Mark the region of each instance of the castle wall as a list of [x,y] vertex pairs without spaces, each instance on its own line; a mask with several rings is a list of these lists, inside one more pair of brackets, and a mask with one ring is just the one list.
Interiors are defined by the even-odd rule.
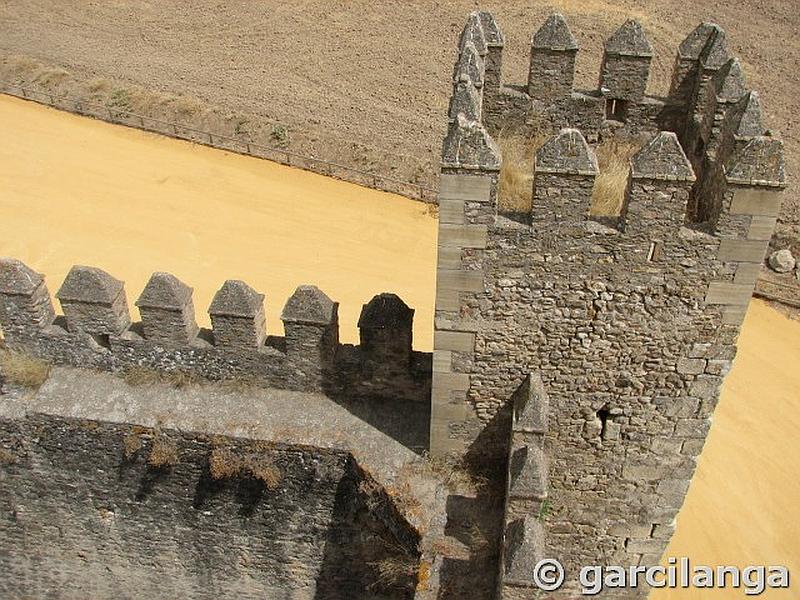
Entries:
[[[339,398],[373,397],[427,403],[430,389],[431,354],[410,351],[413,311],[393,336],[381,333],[385,325],[374,326],[370,344],[365,347],[338,344],[338,305],[314,286],[300,286],[286,304],[282,316],[286,336],[266,336],[262,296],[241,281],[227,281],[209,307],[213,330],[196,329],[190,290],[169,274],[156,273],[138,301],[144,323],[131,323],[123,283],[103,271],[89,267],[74,267],[58,292],[66,312],[65,318],[55,315],[43,277],[15,259],[0,259],[0,322],[8,348],[40,357],[52,363],[119,372],[141,367],[166,372],[178,372],[212,380],[242,378],[280,389],[323,392]],[[172,292],[150,299],[153,282],[166,274],[171,278]],[[401,364],[396,364],[395,339],[399,336],[404,337],[406,358]],[[84,277],[92,281],[94,286],[84,285]],[[81,297],[73,296],[72,289],[80,290]]]
[[[374,485],[346,453],[287,446],[201,434],[72,419],[39,414],[22,419],[0,420],[0,447],[3,451],[0,466],[0,567],[5,575],[0,580],[0,595],[4,598],[252,598],[413,598],[414,580],[402,581],[397,585],[379,582],[373,563],[385,559],[415,561],[416,533],[395,514],[372,512]],[[258,466],[236,473],[230,462],[221,465],[232,472],[216,479],[210,467],[213,453],[221,451]],[[175,454],[163,466],[153,466],[154,447],[173,447]],[[268,470],[271,474],[262,480],[252,474]]]
[[[774,224],[784,183],[782,144],[751,128],[749,142],[737,136],[720,75],[703,93],[702,115],[719,169],[696,172],[674,132],[656,132],[632,159],[622,214],[613,228],[588,218],[597,162],[582,132],[565,128],[537,151],[533,176],[533,203],[529,220],[497,214],[497,174],[503,159],[483,125],[465,118],[452,123],[443,147],[441,197],[448,214],[441,224],[432,405],[431,451],[461,456],[470,462],[505,464],[508,470],[504,541],[498,587],[499,598],[538,598],[531,574],[538,558],[558,558],[570,574],[587,564],[652,565],[658,561],[669,540],[706,436],[723,379],[736,353],[736,340]],[[622,29],[643,56],[649,50],[638,26],[629,22]],[[672,109],[668,103],[644,100],[646,115],[664,115]],[[460,287],[444,286],[443,269],[459,271]],[[709,219],[695,222],[692,205],[705,204]],[[577,590],[569,584],[553,597],[571,597]],[[645,591],[626,591],[617,597],[643,597]],[[709,188],[714,194],[698,198],[698,191]],[[484,100],[484,120],[491,118]]]
[[601,73],[601,87],[606,89],[609,97],[639,102],[644,98],[649,72],[650,58],[614,56],[605,58]]
[[[447,323],[448,330],[436,332],[451,357],[449,388],[437,390],[445,375],[434,372],[434,389],[446,399],[450,419],[447,442],[435,442],[467,457],[502,457],[507,450],[508,401],[531,372],[539,374],[549,397],[549,426],[542,442],[543,455],[531,451],[529,460],[548,473],[545,494],[539,479],[508,516],[509,525],[541,513],[546,499],[546,517],[541,517],[544,543],[535,550],[537,555],[559,558],[571,573],[584,564],[654,564],[667,544],[705,438],[724,377],[734,356],[737,331],[755,282],[754,269],[762,259],[770,232],[756,232],[764,217],[743,213],[732,215],[718,237],[682,227],[691,181],[631,180],[624,232],[577,218],[575,212],[564,208],[564,187],[576,180],[574,175],[560,178],[561,193],[553,196],[536,194],[534,200],[553,203],[533,215],[533,227],[500,218],[487,229],[484,249],[461,253],[461,269],[485,274],[481,292],[461,292],[457,310],[437,309],[437,323]],[[755,211],[775,213],[778,203],[764,200]],[[582,180],[566,195],[587,198]],[[456,337],[461,345],[457,350],[450,340]]]
[[[492,78],[501,81],[497,92],[483,93],[482,120],[490,133],[494,134],[502,130],[518,132],[524,135],[540,134],[568,127],[580,129],[590,141],[596,142],[603,132],[630,136],[671,128],[692,98],[672,97],[665,99],[646,95],[646,89],[652,53],[652,49],[639,25],[632,21],[626,22],[607,43],[597,88],[592,90],[578,90],[574,88],[574,70],[578,45],[562,15],[553,14],[533,36],[529,70],[525,86],[503,81],[499,71],[502,61],[502,44],[495,49],[498,58],[493,59]],[[607,98],[626,102],[612,120],[607,113]],[[500,30],[492,17],[483,18],[495,30]],[[693,79],[683,87],[695,83]]]

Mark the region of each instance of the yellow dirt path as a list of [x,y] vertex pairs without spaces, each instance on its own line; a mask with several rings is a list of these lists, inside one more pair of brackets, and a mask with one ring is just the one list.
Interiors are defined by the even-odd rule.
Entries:
[[659,590],[651,594],[651,600],[690,600],[751,598],[796,598],[800,568],[800,427],[800,322],[790,320],[759,300],[750,306],[739,341],[739,351],[732,370],[725,382],[722,396],[693,481],[681,512],[678,516],[676,532],[666,552],[666,557],[689,557],[694,565],[785,565],[790,569],[790,590],[768,590],[761,596],[746,596],[743,590]]
[[226,279],[243,279],[265,296],[269,333],[283,334],[279,311],[298,284],[315,284],[340,304],[341,340],[355,343],[358,338],[356,323],[362,305],[378,292],[395,292],[415,310],[414,346],[420,350],[432,350],[437,224],[422,204],[397,196],[260,160],[73,115],[0,94],[0,183],[0,255],[18,258],[46,275],[53,294],[73,264],[97,265],[125,282],[130,304],[136,299],[153,271],[169,271],[193,287],[199,323],[208,324],[207,310],[214,293]]

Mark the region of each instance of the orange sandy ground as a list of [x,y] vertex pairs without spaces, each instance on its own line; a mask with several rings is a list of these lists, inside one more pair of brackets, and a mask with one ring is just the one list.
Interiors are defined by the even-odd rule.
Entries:
[[749,597],[768,598],[798,598],[798,582],[791,577],[800,577],[800,323],[789,319],[759,300],[750,306],[739,340],[739,351],[732,370],[726,379],[710,432],[684,505],[677,519],[677,529],[664,557],[689,557],[694,565],[784,565],[789,568],[791,588],[787,590],[767,590],[762,596],[745,596],[744,591],[696,589],[654,591],[650,600],[732,599]]
[[[265,294],[270,332],[280,334],[279,310],[296,285],[314,282],[341,304],[342,340],[357,340],[356,322],[362,303],[380,291],[395,291],[416,309],[415,347],[430,351],[435,277],[436,222],[419,203],[298,170],[75,116],[0,95],[0,128],[5,133],[0,151],[0,255],[18,257],[46,275],[54,292],[73,262],[99,266],[125,281],[131,303],[154,270],[168,270],[194,287],[199,321],[208,323],[205,308],[225,278],[242,278]],[[800,574],[800,326],[757,300],[752,304],[740,338],[739,353],[714,418],[713,426],[666,556],[688,556],[694,564],[783,564]],[[652,600],[745,599],[743,590],[656,590]],[[768,592],[760,597],[793,598],[796,591]]]
[[0,94],[0,183],[0,255],[16,257],[47,276],[50,292],[55,293],[72,264],[96,265],[125,282],[131,308],[153,271],[168,271],[194,288],[194,301],[199,324],[208,325],[207,306],[225,279],[242,279],[266,296],[267,323],[270,334],[283,334],[279,314],[287,299],[299,284],[315,284],[340,305],[341,341],[358,341],[356,324],[362,305],[379,292],[395,292],[415,310],[415,349],[432,350],[437,224],[422,203],[296,169],[69,114]]

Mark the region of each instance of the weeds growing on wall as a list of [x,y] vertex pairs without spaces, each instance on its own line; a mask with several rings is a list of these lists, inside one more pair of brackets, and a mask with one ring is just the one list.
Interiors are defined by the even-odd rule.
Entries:
[[[517,133],[511,134],[501,131],[496,137],[503,159],[499,180],[498,205],[500,211],[506,213],[529,214],[532,204],[532,180],[534,156],[536,151],[549,137],[541,132],[526,136]],[[609,138],[600,143],[595,149],[598,161],[599,171],[595,181],[590,212],[591,216],[619,216],[623,206],[629,168],[629,160],[638,149],[638,145],[628,140]]]
[[596,147],[595,151],[598,161],[599,172],[596,178],[593,190],[590,214],[594,216],[620,216],[623,206],[629,170],[629,160],[638,149],[637,145],[629,141],[610,138],[605,140]]
[[123,457],[127,460],[131,459],[142,447],[141,436],[138,434],[133,432],[126,435],[123,439]]
[[179,389],[191,384],[198,384],[201,380],[199,376],[179,370],[167,371],[161,371],[154,369],[143,367],[134,367],[125,371],[123,378],[129,385],[136,386],[159,384],[166,384]]
[[32,356],[7,350],[0,350],[0,370],[7,383],[30,388],[37,388],[42,385],[49,375],[50,370],[50,366],[47,362]]
[[461,493],[476,494],[486,488],[488,482],[486,478],[472,473],[468,467],[462,463],[443,458],[433,457],[426,452],[423,456],[424,460],[414,464],[413,468],[419,472],[429,475],[441,481],[452,493]]
[[179,463],[179,458],[177,444],[172,440],[162,435],[159,435],[154,439],[148,459],[148,465],[156,468],[173,466]]
[[403,587],[407,586],[409,581],[416,577],[417,569],[417,563],[412,557],[406,556],[394,556],[377,561],[371,562],[369,564],[376,574],[376,580],[372,587]]
[[282,473],[269,456],[263,455],[240,455],[227,448],[214,448],[209,457],[209,471],[212,478],[216,480],[250,476],[260,481],[270,490],[277,489],[282,479]]
[[526,214],[530,212],[532,203],[532,183],[533,161],[536,150],[546,141],[547,137],[544,133],[538,132],[528,135],[501,131],[496,137],[496,141],[500,148],[502,156],[502,162],[499,180],[498,199],[498,207],[501,212],[520,214]]
[[11,452],[3,448],[0,448],[0,464],[8,465],[16,463],[16,459],[15,455]]

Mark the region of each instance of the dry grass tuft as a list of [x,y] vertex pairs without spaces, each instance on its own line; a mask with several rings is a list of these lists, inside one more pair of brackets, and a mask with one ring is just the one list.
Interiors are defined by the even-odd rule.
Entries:
[[164,436],[157,436],[154,440],[148,459],[148,464],[153,467],[162,467],[173,466],[179,463],[179,458],[177,444],[172,440]]
[[434,458],[427,453],[423,455],[423,460],[413,464],[412,469],[440,480],[452,493],[477,493],[488,485],[486,478],[474,475],[463,463],[443,458]]
[[37,75],[33,80],[33,82],[46,88],[56,86],[62,83],[68,79],[70,75],[69,72],[61,68],[55,67],[49,68],[41,69]]
[[142,444],[140,435],[132,432],[126,435],[123,439],[123,455],[125,459],[130,459],[142,448]]
[[187,96],[178,96],[171,99],[171,102],[177,114],[183,117],[194,115],[203,112],[205,109],[205,105],[199,100],[193,97]]
[[416,517],[420,515],[422,507],[420,500],[414,494],[408,481],[400,481],[393,485],[386,486],[385,491],[392,499],[396,507],[403,515]]
[[249,474],[254,478],[262,482],[270,490],[277,489],[282,479],[282,473],[270,457],[264,455],[256,456],[239,456],[227,448],[214,448],[209,457],[209,470],[212,478],[216,480],[234,478]]
[[376,584],[389,587],[401,586],[405,585],[417,575],[417,562],[412,558],[408,556],[394,556],[396,557],[386,558],[379,561],[370,562],[369,565],[376,571]]
[[16,456],[11,452],[3,448],[0,448],[0,464],[4,464],[8,465],[13,464],[17,462]]
[[502,163],[499,180],[498,201],[499,208],[502,212],[517,213],[530,213],[532,200],[532,183],[533,163],[535,152],[547,140],[547,135],[541,132],[526,136],[519,134],[512,134],[501,131],[495,139],[501,150],[502,156]]
[[638,146],[632,142],[619,140],[612,138],[603,141],[595,150],[598,161],[599,171],[594,184],[590,214],[594,216],[620,216],[623,206],[629,170],[629,161],[632,155],[638,150]]
[[240,475],[242,468],[242,463],[241,458],[235,455],[229,450],[225,448],[214,448],[209,457],[209,470],[213,479],[217,480],[231,478]]
[[90,92],[94,94],[100,94],[109,93],[112,88],[111,82],[106,79],[98,77],[96,77],[87,82],[87,87]]
[[167,384],[178,389],[185,387],[188,385],[200,383],[202,380],[199,376],[183,371],[161,371],[145,367],[134,367],[124,372],[124,379],[129,385],[134,386],[161,384]]
[[48,377],[50,370],[50,365],[46,362],[40,359],[26,354],[14,352],[7,350],[0,350],[0,373],[2,373],[7,383],[30,388],[37,388],[41,386]]
[[246,462],[247,469],[255,479],[260,480],[268,489],[273,490],[278,487],[282,479],[282,473],[270,458],[265,456],[258,457],[249,457]]

